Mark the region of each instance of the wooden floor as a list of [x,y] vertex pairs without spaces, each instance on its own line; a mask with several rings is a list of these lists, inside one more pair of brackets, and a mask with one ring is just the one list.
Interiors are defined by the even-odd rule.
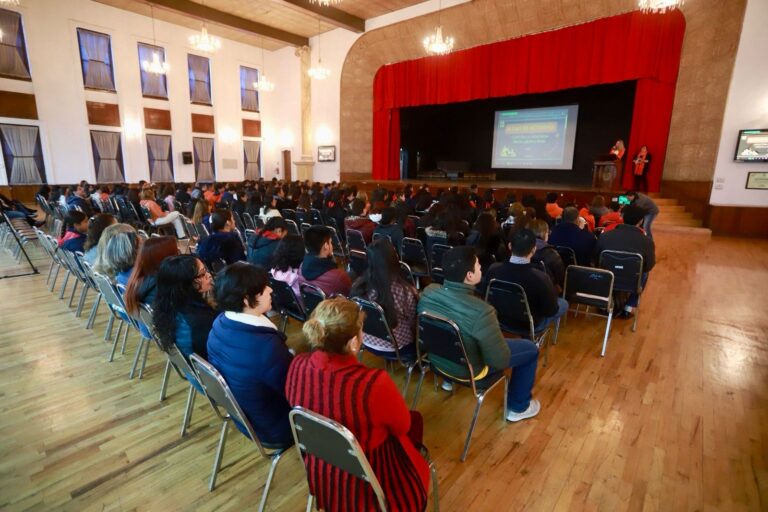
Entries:
[[[473,404],[465,388],[454,395],[425,386],[419,408],[425,417],[426,442],[438,467],[442,511],[555,510],[596,510],[727,511],[768,509],[768,241],[700,237],[658,233],[658,262],[644,296],[638,332],[632,333],[627,322],[616,321],[605,358],[598,357],[603,320],[569,317],[545,369],[540,367],[534,393],[543,405],[538,418],[517,424],[502,423],[500,390],[493,392],[484,405],[466,463],[458,461]],[[179,436],[186,386],[174,378],[166,402],[157,401],[164,360],[153,350],[144,379],[129,381],[127,375],[137,338],[131,337],[128,353],[107,364],[107,346],[102,339],[107,311],[102,311],[93,332],[44,286],[45,275],[1,280],[2,326],[0,333],[0,510],[233,510],[256,509],[268,467],[241,435],[231,431],[217,490],[209,494],[207,487],[219,427],[206,401],[198,399],[188,436]],[[269,510],[303,511],[307,490],[299,460],[293,451],[280,463],[269,503]],[[0,251],[0,276],[13,265],[7,252]]]

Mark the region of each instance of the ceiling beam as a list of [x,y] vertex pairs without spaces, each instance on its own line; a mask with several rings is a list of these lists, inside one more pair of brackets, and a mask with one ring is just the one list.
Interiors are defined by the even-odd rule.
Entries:
[[161,8],[208,21],[214,24],[221,25],[248,33],[283,42],[296,47],[309,46],[309,38],[282,30],[205,6],[188,0],[150,0],[149,3]]
[[318,16],[322,19],[329,23],[348,30],[358,33],[365,32],[365,20],[339,9],[331,7],[325,7],[312,3],[308,0],[282,0],[284,3],[292,5]]

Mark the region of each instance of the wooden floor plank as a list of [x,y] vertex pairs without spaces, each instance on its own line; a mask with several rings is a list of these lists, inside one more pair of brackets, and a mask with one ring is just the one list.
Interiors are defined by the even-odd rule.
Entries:
[[[548,367],[539,366],[534,394],[543,404],[538,418],[513,425],[501,421],[501,390],[493,391],[484,403],[466,463],[458,461],[474,403],[465,389],[451,394],[433,388],[431,375],[426,378],[418,407],[425,417],[425,441],[438,467],[442,510],[640,511],[695,510],[768,510],[768,300],[768,241],[658,233],[658,262],[645,293],[636,334],[627,322],[615,321],[605,359],[598,356],[604,320],[569,316],[550,355]],[[218,435],[218,423],[205,399],[197,399],[188,436],[179,437],[187,387],[173,375],[165,402],[157,401],[165,361],[152,349],[143,380],[127,380],[138,336],[130,334],[127,352],[106,363],[110,343],[103,340],[108,311],[102,307],[93,330],[83,329],[94,298],[89,296],[81,319],[58,296],[64,273],[60,274],[54,294],[44,285],[48,266],[41,251],[32,249],[43,275],[0,280],[2,319],[0,341],[0,510],[240,510],[254,508],[260,499],[269,466],[238,432],[230,432],[217,490],[209,494],[207,485]],[[269,510],[303,510],[307,490],[301,465],[293,450],[281,461],[270,497]],[[0,251],[0,275],[25,269]],[[291,346],[303,344],[297,324],[289,325]],[[367,364],[382,366],[369,357]],[[403,372],[394,375],[401,384]]]

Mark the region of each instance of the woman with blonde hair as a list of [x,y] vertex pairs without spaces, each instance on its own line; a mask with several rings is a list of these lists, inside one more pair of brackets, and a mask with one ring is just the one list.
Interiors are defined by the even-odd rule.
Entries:
[[136,259],[139,245],[139,239],[135,228],[128,224],[120,223],[106,227],[99,240],[94,269],[99,272],[113,278],[122,273],[130,274]]
[[[423,422],[419,412],[410,411],[391,378],[384,370],[368,368],[356,360],[363,338],[362,328],[365,317],[354,302],[339,297],[323,301],[304,324],[303,332],[315,351],[296,356],[289,369],[286,384],[286,395],[291,406],[300,406],[328,417],[346,426],[357,438],[381,485],[391,510],[425,510],[429,480],[429,465],[416,447],[421,445]],[[304,462],[309,474],[310,492],[316,497],[318,509],[330,511],[376,510],[376,498],[370,485],[312,456],[306,456]]]

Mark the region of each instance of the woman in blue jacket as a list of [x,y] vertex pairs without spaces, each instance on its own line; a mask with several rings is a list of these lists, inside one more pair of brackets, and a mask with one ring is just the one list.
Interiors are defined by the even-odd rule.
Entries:
[[288,368],[292,360],[292,356],[285,344],[285,337],[265,315],[272,308],[271,299],[272,290],[268,285],[268,275],[266,269],[251,264],[236,262],[216,274],[215,295],[219,310],[225,311],[217,317],[208,338],[208,361],[222,374],[261,442],[268,447],[282,447],[291,445],[293,441],[288,419],[290,408],[285,396],[285,385]]

